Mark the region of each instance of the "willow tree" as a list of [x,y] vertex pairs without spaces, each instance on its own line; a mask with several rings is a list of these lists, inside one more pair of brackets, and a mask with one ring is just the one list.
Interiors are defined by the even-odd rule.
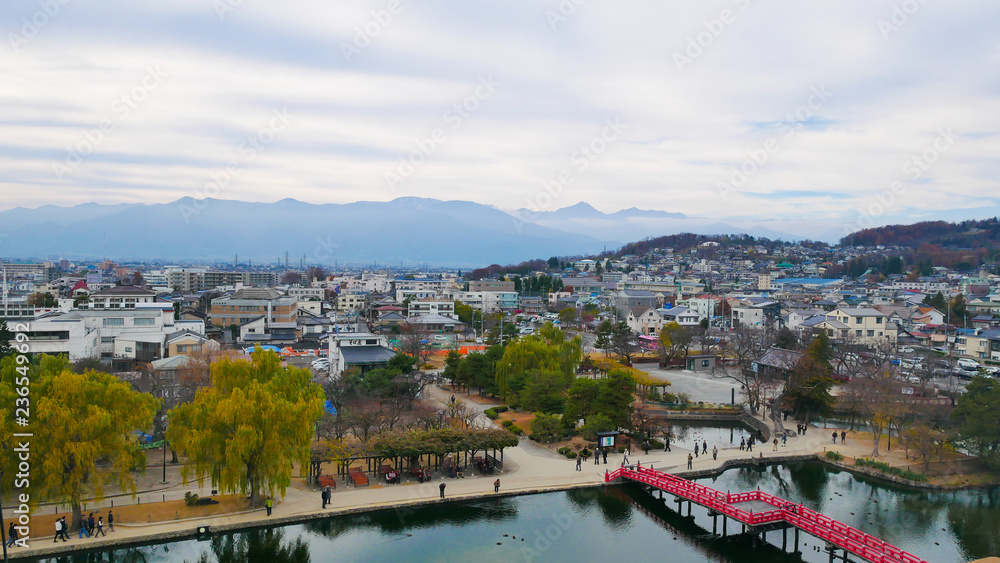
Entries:
[[180,405],[170,411],[167,438],[188,461],[181,473],[186,480],[192,468],[199,482],[209,477],[213,486],[228,492],[250,493],[252,506],[260,506],[260,492],[284,494],[290,483],[293,461],[306,466],[310,457],[310,443],[315,424],[323,413],[324,397],[322,389],[311,381],[311,375],[306,369],[283,367],[277,354],[258,349],[252,355],[250,361],[223,359],[211,365],[212,385],[199,390],[192,402]]
[[558,372],[565,378],[566,387],[570,384],[582,359],[582,342],[580,337],[567,338],[564,332],[550,323],[546,323],[537,334],[520,338],[508,345],[496,368],[496,382],[500,393],[505,397],[509,396],[511,378],[536,370]]
[[[31,440],[32,468],[31,486],[36,497],[63,500],[70,505],[73,513],[73,528],[81,522],[83,500],[90,497],[104,499],[106,484],[112,484],[125,491],[136,493],[135,471],[145,469],[145,456],[137,439],[136,432],[150,430],[160,401],[150,395],[134,391],[130,385],[109,374],[90,370],[83,373],[73,373],[65,359],[42,356],[31,368],[32,417],[29,431],[33,433]],[[12,357],[2,362],[3,380],[17,373]],[[97,462],[108,464],[98,471]]]

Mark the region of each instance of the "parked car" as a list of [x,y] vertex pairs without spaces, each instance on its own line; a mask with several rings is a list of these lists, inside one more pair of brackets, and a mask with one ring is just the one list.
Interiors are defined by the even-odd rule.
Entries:
[[445,341],[449,339],[446,336],[442,335],[438,334],[440,335],[435,335],[434,334],[433,339],[439,341]]

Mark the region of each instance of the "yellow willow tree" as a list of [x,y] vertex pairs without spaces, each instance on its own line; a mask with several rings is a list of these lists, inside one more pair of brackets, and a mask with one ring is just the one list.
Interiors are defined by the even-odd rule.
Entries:
[[253,353],[250,361],[223,359],[211,365],[211,386],[199,390],[193,402],[179,405],[170,411],[167,439],[188,460],[182,472],[185,480],[192,468],[200,483],[208,476],[213,486],[228,492],[250,492],[252,507],[261,505],[260,491],[284,494],[290,483],[293,461],[305,466],[309,462],[311,437],[316,423],[323,411],[324,397],[322,389],[312,382],[309,370],[283,366],[277,354],[258,349]]
[[507,397],[510,391],[509,381],[512,376],[525,374],[530,371],[547,371],[560,373],[565,379],[565,387],[569,385],[575,376],[576,370],[582,360],[582,341],[579,335],[567,340],[565,333],[551,323],[547,323],[540,329],[539,334],[519,338],[507,346],[502,357],[496,367],[496,383],[502,396]]
[[[109,374],[89,370],[81,374],[72,372],[65,359],[43,356],[30,366],[32,397],[31,446],[33,459],[31,485],[38,498],[63,499],[71,506],[73,514],[72,526],[77,527],[82,519],[82,500],[92,496],[99,500],[104,498],[106,483],[112,483],[121,489],[136,494],[134,471],[145,469],[145,455],[138,442],[136,431],[149,431],[160,402],[151,395],[134,391],[130,385]],[[5,359],[3,366],[3,379],[7,379],[12,367]],[[98,462],[106,465],[97,469]]]

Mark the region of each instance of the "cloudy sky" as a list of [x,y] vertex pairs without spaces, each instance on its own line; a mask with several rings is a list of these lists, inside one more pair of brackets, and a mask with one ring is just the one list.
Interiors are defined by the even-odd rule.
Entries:
[[748,0],[650,1],[542,0],[366,1],[173,0],[141,3],[111,0],[5,0],[0,6],[3,40],[0,50],[0,207],[169,201],[188,196],[271,202],[290,197],[317,204],[413,196],[469,200],[509,209],[553,210],[585,200],[606,213],[632,206],[728,219],[850,221],[866,212],[878,222],[990,216],[998,213],[1000,166],[1000,3],[962,0],[822,0],[809,2]]

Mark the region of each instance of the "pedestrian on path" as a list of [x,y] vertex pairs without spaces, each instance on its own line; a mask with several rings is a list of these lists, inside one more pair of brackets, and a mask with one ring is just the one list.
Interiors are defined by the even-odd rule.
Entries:
[[273,499],[270,495],[265,501],[265,505],[267,516],[269,516],[272,514],[273,504]]
[[91,535],[94,535],[96,526],[95,525],[94,513],[92,511],[89,515],[88,519],[89,531]]
[[323,500],[322,508],[325,509],[331,500],[331,493],[329,487],[325,487],[322,492],[322,502]]
[[445,491],[446,485],[443,481],[439,486],[440,496],[441,500],[445,498]]
[[687,460],[687,468],[692,470],[693,466],[693,457],[689,452]]
[[787,433],[783,433],[782,436],[782,447],[784,447],[786,445],[787,441]]
[[694,452],[694,456],[696,459],[699,455],[699,448],[697,444],[695,444]]
[[103,518],[98,517],[96,527],[97,531],[94,536],[96,538],[98,534],[106,537],[106,533],[103,528]]
[[[498,493],[499,492],[500,484],[500,479],[496,479],[494,483],[494,487],[495,493]],[[442,490],[443,492],[443,487]]]
[[9,548],[11,548],[17,539],[17,533],[13,520],[9,527],[7,532],[8,536],[8,540],[6,546]]
[[703,454],[707,454],[708,450],[707,449],[707,441],[704,441],[703,439],[702,448],[702,452]]
[[717,446],[713,445],[712,456],[713,454],[713,461],[718,459],[717,458],[718,450]]
[[841,444],[845,444],[846,442],[846,431],[841,431],[841,436],[840,434],[841,440]]
[[752,452],[752,446],[753,448],[754,439],[752,435],[748,440],[747,443],[747,450],[748,452]]
[[838,433],[835,431],[833,431],[832,434],[833,443],[835,444],[837,443],[837,439]]
[[61,527],[61,519],[57,519],[55,522],[55,530],[54,543],[56,543],[60,538],[62,534],[61,533],[62,528]]
[[603,463],[606,465],[607,465],[607,451],[605,448],[602,452]]
[[773,450],[771,451],[777,451],[778,445],[778,438],[776,437],[774,437],[773,442]]
[[596,449],[594,453],[594,462],[595,466],[600,464],[601,453],[600,449]]
[[626,448],[624,451],[623,464],[628,464],[629,462],[629,458],[628,460],[629,454],[629,450]]
[[576,471],[582,471],[582,457],[578,456],[576,462]]
[[650,448],[650,444],[648,440],[644,442],[643,446],[644,454],[648,456]]
[[665,435],[665,451],[667,452],[671,452],[670,443],[670,438],[668,434],[666,437]]
[[739,445],[739,447],[740,451],[744,451],[746,447],[746,441],[744,437],[741,437],[740,447]]
[[114,531],[114,516],[111,509],[109,509],[108,516],[108,521],[109,531]]
[[91,536],[87,528],[86,522],[82,522],[80,528],[78,536],[78,539],[82,539],[85,534],[87,538],[91,537]]

